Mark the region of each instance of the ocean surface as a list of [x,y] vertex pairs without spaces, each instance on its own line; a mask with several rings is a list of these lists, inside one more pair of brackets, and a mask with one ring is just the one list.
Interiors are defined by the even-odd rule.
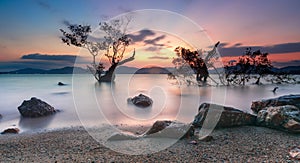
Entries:
[[[0,92],[0,113],[2,117],[0,120],[0,131],[10,127],[17,127],[21,129],[21,132],[32,132],[44,130],[80,126],[92,127],[104,124],[120,125],[124,124],[131,125],[147,125],[152,123],[157,120],[168,119],[176,120],[184,122],[191,122],[196,114],[200,104],[204,102],[211,102],[235,107],[251,113],[250,107],[252,101],[277,97],[282,95],[291,94],[300,94],[300,89],[299,84],[286,84],[278,85],[273,84],[261,85],[251,85],[235,87],[216,87],[212,86],[206,87],[179,85],[174,84],[174,81],[167,80],[167,75],[139,74],[117,74],[114,83],[104,83],[100,84],[95,81],[91,75],[87,74],[33,74],[31,75],[11,74],[0,75],[0,81],[1,85]],[[40,118],[22,118],[17,108],[24,100],[28,100],[32,97],[36,97],[48,103],[61,111],[53,115]],[[127,103],[127,99],[141,93],[150,96],[154,101],[152,106],[147,108],[139,108]],[[276,93],[271,92],[275,86],[279,87]],[[58,81],[67,84],[63,86],[57,86]]]

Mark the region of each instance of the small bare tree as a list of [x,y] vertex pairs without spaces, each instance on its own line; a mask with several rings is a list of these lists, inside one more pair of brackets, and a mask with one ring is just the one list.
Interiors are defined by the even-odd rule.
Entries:
[[[131,40],[126,33],[126,31],[131,19],[127,18],[126,20],[122,19],[113,20],[109,22],[99,22],[100,30],[106,35],[103,37],[98,39],[92,40],[88,40],[88,36],[92,31],[89,25],[68,25],[69,32],[62,29],[60,29],[63,35],[61,39],[65,44],[83,48],[87,49],[92,56],[93,56],[93,60],[91,64],[87,66],[90,72],[94,75],[95,79],[99,82],[110,82],[114,81],[115,76],[114,75],[114,71],[118,66],[130,61],[134,60],[135,50],[132,56],[128,58],[123,60],[124,53],[126,52],[126,48],[130,45]],[[96,57],[101,53],[108,58],[110,66],[106,72],[104,65],[101,61],[96,65]]]

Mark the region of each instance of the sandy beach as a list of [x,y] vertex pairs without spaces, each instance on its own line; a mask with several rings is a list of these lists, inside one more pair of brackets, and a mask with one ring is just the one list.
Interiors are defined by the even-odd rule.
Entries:
[[[214,140],[207,142],[200,141],[195,145],[189,143],[193,138],[180,140],[170,147],[156,153],[144,155],[127,155],[116,152],[104,146],[93,139],[84,128],[80,127],[68,128],[51,131],[46,131],[38,133],[23,133],[15,135],[0,135],[0,162],[265,162],[297,162],[289,156],[289,150],[295,146],[299,146],[299,135],[291,134],[266,128],[248,126],[240,127],[214,130],[212,134]],[[124,130],[134,130],[139,133],[144,131],[145,127],[132,128],[124,126]]]

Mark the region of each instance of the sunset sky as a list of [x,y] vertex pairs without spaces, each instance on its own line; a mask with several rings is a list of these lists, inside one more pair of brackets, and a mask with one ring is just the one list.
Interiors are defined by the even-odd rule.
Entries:
[[[79,24],[90,25],[95,30],[100,21],[106,21],[121,14],[138,10],[140,12],[144,9],[159,9],[159,11],[149,10],[155,13],[164,13],[159,15],[152,15],[155,22],[144,20],[132,20],[141,27],[129,32],[134,37],[132,45],[128,48],[128,55],[132,53],[133,47],[137,50],[136,59],[126,66],[142,67],[149,65],[172,66],[171,61],[174,56],[173,49],[177,46],[187,46],[198,43],[194,39],[206,36],[208,41],[202,48],[206,50],[217,41],[221,41],[220,54],[226,61],[243,53],[246,47],[251,47],[270,53],[270,58],[275,66],[279,67],[300,65],[300,0],[285,0],[249,0],[245,1],[231,0],[227,1],[223,0],[210,1],[194,0],[108,0],[2,0],[0,4],[0,71],[6,71],[29,67],[45,69],[58,68],[72,65],[74,61],[74,55],[79,55],[83,61],[88,61],[91,56],[81,56],[81,49],[63,44],[60,39],[61,34],[59,29],[66,29],[68,24]],[[201,34],[197,34],[196,29],[192,28],[193,34],[182,36],[194,25],[198,26]],[[165,18],[170,10],[170,19]],[[156,28],[155,24],[159,24],[161,29]],[[38,53],[42,55],[31,55]]]

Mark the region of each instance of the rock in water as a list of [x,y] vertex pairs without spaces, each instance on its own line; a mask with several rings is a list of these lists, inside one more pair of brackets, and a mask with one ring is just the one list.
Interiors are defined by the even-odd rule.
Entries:
[[267,107],[262,109],[258,112],[257,119],[257,125],[276,129],[283,130],[294,133],[300,133],[300,110],[298,107],[291,105],[285,105],[283,106]]
[[18,134],[20,130],[17,128],[9,128],[7,129],[0,133],[3,134]]
[[64,86],[65,84],[61,82],[58,82],[59,87],[60,86]]
[[296,106],[296,107],[300,108],[300,94],[295,94],[297,95],[289,95],[281,96],[277,98],[264,100],[258,101],[256,101],[252,102],[251,109],[252,109],[254,113],[258,113],[261,110],[267,107],[275,106],[292,105]]
[[[203,123],[207,120],[207,122],[218,121],[216,125],[211,127],[215,127],[220,128],[237,126],[248,125],[254,125],[256,121],[256,116],[231,107],[223,106],[215,104],[204,103],[202,104],[201,104],[198,110],[198,114],[196,115],[194,119],[193,124],[195,127],[202,127]],[[211,113],[212,111],[214,117],[207,117],[207,115],[210,108]],[[221,115],[218,117],[219,112]]]
[[139,107],[147,107],[151,105],[152,105],[153,102],[152,99],[145,95],[141,94],[139,94],[139,95],[132,98],[128,98],[127,101],[127,102],[132,103],[135,105]]
[[31,99],[27,101],[25,99],[23,102],[18,108],[18,109],[20,113],[23,117],[28,117],[32,118],[44,116],[50,115],[56,112],[56,110],[51,106],[45,102],[41,100],[36,98],[37,97],[32,97]]

